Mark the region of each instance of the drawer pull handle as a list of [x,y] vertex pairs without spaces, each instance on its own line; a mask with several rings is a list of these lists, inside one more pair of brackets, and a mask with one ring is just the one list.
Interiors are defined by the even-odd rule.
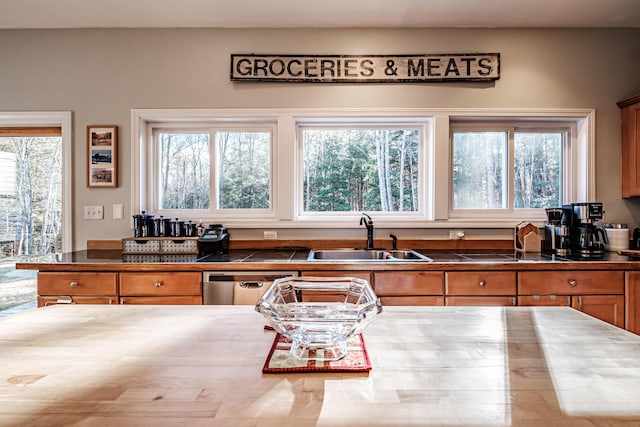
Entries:
[[155,287],[159,287],[158,288],[162,286],[162,282],[161,281],[157,281],[155,284]]
[[571,287],[576,287],[577,285],[577,281],[575,280],[570,280],[569,283],[569,285],[573,286]]
[[486,282],[483,280],[482,279],[479,283],[479,286],[482,287],[486,287]]
[[78,282],[73,281],[71,282],[70,283],[70,287],[76,287],[78,286]]

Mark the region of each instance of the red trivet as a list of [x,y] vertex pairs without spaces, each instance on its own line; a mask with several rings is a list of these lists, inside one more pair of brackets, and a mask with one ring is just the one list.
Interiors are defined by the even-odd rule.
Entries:
[[[263,373],[281,373],[304,372],[366,372],[371,370],[371,365],[362,335],[360,334],[354,336],[347,341],[347,346],[348,352],[345,357],[337,361],[307,360],[300,360],[296,358],[290,353],[291,341],[279,333],[278,333],[275,338],[262,370]],[[322,352],[322,349],[310,349],[311,357],[317,358],[316,352]]]

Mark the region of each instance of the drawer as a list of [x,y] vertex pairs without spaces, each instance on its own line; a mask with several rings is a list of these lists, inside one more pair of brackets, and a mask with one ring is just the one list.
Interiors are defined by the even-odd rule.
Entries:
[[562,295],[595,294],[624,294],[624,271],[530,271],[528,272],[522,272],[518,274],[518,284],[519,294],[524,295],[547,295],[551,294]]
[[480,295],[515,295],[517,287],[516,284],[517,277],[516,272],[447,272],[445,278],[445,291],[446,295],[465,295],[469,296]]
[[379,298],[383,306],[444,306],[444,296],[384,296]]
[[202,296],[201,278],[201,274],[196,272],[177,272],[175,273],[120,273],[120,296],[168,296],[189,295]]
[[202,296],[171,296],[165,297],[161,296],[155,297],[120,297],[120,304],[133,305],[202,305]]
[[421,295],[443,295],[443,281],[444,273],[431,271],[427,272],[421,272],[408,271],[404,272],[374,272],[375,293],[379,296],[398,296]]
[[38,295],[94,295],[117,296],[117,273],[95,272],[76,272],[72,273],[56,272],[39,272],[37,281]]
[[160,248],[161,252],[180,253],[198,253],[198,239],[173,240],[167,239],[162,239]]
[[156,240],[152,239],[148,240],[140,239],[141,240],[129,239],[122,239],[122,253],[137,253],[160,252],[160,240]]
[[353,277],[360,278],[366,280],[371,284],[371,277],[370,272],[366,271],[348,271],[302,271],[300,276],[317,277]]
[[[112,296],[71,296],[71,304],[115,304],[118,302],[116,297]],[[61,302],[58,296],[39,296],[37,299],[37,306],[42,307],[59,304],[69,304],[69,302]]]
[[445,305],[450,306],[516,306],[516,296],[456,296],[454,297],[446,297]]

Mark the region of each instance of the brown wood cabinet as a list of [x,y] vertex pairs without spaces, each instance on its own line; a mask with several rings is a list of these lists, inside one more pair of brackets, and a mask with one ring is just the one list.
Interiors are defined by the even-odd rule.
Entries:
[[580,311],[607,322],[619,327],[624,328],[625,321],[624,316],[625,299],[623,295],[580,295],[571,297],[572,307]]
[[333,270],[321,271],[314,271],[311,270],[307,271],[302,271],[301,276],[331,277],[354,277],[363,279],[369,281],[371,284],[371,273],[368,271],[348,271],[346,270],[342,271],[338,270],[334,271]]
[[609,271],[603,271],[595,270],[593,271],[527,271],[518,273],[518,294],[521,295],[567,295],[602,294],[624,294],[624,272],[615,270]]
[[164,272],[152,273],[124,272],[120,274],[120,303],[126,304],[202,304],[202,295],[201,274],[196,272]]
[[626,299],[625,310],[625,328],[633,333],[640,334],[640,308],[640,272],[630,271],[625,273],[625,295]]
[[129,305],[133,304],[140,305],[202,305],[202,297],[194,295],[192,296],[171,296],[149,297],[120,297],[120,303]]
[[621,135],[621,194],[623,198],[640,196],[640,94],[616,103],[621,109],[622,122]]
[[383,305],[437,305],[444,306],[443,285],[444,272],[434,271],[405,271],[399,272],[374,272],[374,288]]
[[[370,283],[371,283],[371,273],[367,271],[302,271],[299,275],[310,277],[353,277],[363,279]],[[302,300],[308,302],[319,301],[323,301],[325,302],[331,300],[340,301],[344,301],[344,295],[340,294],[341,295],[336,294],[331,296],[325,292],[318,294],[312,291],[307,291],[302,294]]]
[[499,306],[511,306],[516,305],[517,277],[515,271],[509,272],[485,272],[481,271],[465,272],[459,272],[447,272],[445,275],[445,304],[449,306],[460,305],[467,305],[480,306],[484,305]]
[[518,305],[568,305],[578,310],[622,328],[625,328],[625,299],[624,295],[625,279],[623,271],[529,271],[518,273]]
[[117,303],[117,283],[118,277],[116,272],[39,272],[37,280],[38,300],[38,306],[40,307],[60,302],[72,303],[105,304]]
[[[487,272],[480,266],[467,267],[443,265],[434,269],[385,269],[376,266],[367,271],[368,265],[349,266],[326,270],[317,269],[311,265],[296,268],[302,276],[337,277],[358,277],[369,281],[384,305],[554,305],[569,306],[636,333],[640,333],[640,316],[637,312],[640,301],[640,270],[634,271],[637,264],[622,263],[615,266],[604,264],[599,270],[590,263],[589,268],[568,270],[563,264],[558,271],[555,265],[543,263],[527,266],[518,271],[518,265],[496,268],[490,266]],[[124,268],[116,264],[107,269],[101,264],[81,266],[79,271],[63,269],[57,264],[42,266],[38,276],[38,306],[64,302],[96,304],[120,303],[125,304],[202,304],[202,271],[198,268],[189,268],[187,264],[180,264],[174,270],[141,265],[139,269],[128,263]]]

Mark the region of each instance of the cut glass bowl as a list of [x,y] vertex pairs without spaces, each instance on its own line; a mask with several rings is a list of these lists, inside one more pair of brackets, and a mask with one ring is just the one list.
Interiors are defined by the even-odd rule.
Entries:
[[[256,304],[256,311],[261,312],[271,327],[292,341],[291,354],[299,359],[339,360],[347,354],[347,341],[350,337],[363,331],[377,315],[382,312],[382,306],[368,281],[359,278],[343,277],[288,277],[275,280]],[[319,348],[325,351],[314,353],[322,356],[310,357],[308,350]]]

